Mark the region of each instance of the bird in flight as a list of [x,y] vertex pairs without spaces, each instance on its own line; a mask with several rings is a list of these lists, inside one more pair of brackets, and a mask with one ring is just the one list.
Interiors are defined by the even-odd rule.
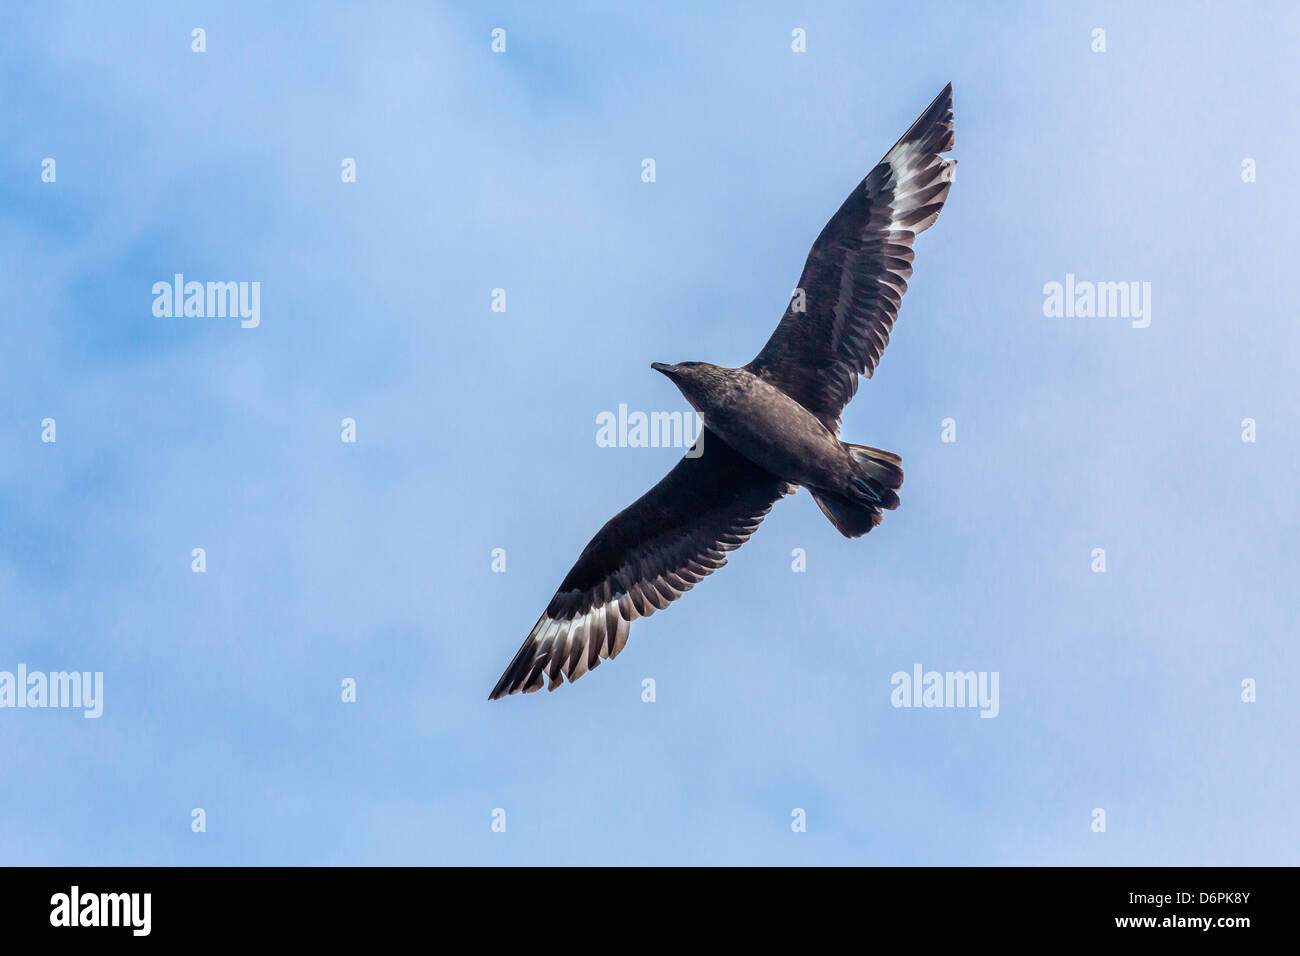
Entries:
[[940,156],[954,146],[952,92],[950,83],[846,199],[815,240],[789,307],[766,345],[748,365],[732,369],[699,362],[650,365],[671,379],[704,421],[701,443],[646,494],[608,521],[587,545],[489,696],[494,699],[575,680],[625,648],[631,622],[663,609],[727,561],[727,553],[743,545],[777,500],[804,485],[834,526],[848,538],[863,536],[881,521],[882,509],[896,509],[903,476],[898,455],[838,440],[841,413],[856,391],[859,376],[872,374],[887,343],[912,269],[914,238],[937,220],[953,180],[956,161]]

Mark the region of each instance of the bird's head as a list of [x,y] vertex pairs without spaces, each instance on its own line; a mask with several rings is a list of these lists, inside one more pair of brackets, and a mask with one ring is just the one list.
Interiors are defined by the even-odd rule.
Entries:
[[713,382],[721,377],[724,370],[708,363],[696,362],[686,362],[675,364],[656,363],[651,363],[651,368],[662,373],[675,383],[683,395],[697,411],[703,412],[707,395]]

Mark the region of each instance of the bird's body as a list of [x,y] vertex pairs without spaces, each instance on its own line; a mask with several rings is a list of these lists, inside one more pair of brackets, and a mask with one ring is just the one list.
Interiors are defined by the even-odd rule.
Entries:
[[755,464],[793,484],[846,494],[853,471],[852,459],[845,444],[814,415],[787,394],[745,368],[726,368],[694,362],[671,366],[655,363],[651,366],[669,376],[716,436]]
[[947,86],[848,197],[814,242],[791,304],[762,351],[743,368],[726,368],[699,362],[651,366],[671,378],[705,422],[701,448],[688,453],[655,487],[607,522],[585,548],[490,695],[492,699],[574,680],[623,650],[632,620],[661,610],[723,564],[748,539],[776,501],[803,485],[842,535],[858,538],[879,524],[883,510],[896,509],[903,476],[898,455],[838,439],[840,418],[862,375],[871,375],[886,345],[911,273],[914,237],[935,222],[951,188],[955,163],[940,156],[953,146],[951,85]]

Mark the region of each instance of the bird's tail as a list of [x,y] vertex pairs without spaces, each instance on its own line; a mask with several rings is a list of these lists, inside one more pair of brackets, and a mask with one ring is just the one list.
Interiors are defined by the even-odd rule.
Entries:
[[900,502],[897,493],[903,481],[900,456],[878,449],[845,443],[853,463],[853,473],[848,480],[848,490],[842,493],[810,488],[815,501],[839,531],[847,537],[854,538],[864,535],[881,522],[883,509],[894,510]]

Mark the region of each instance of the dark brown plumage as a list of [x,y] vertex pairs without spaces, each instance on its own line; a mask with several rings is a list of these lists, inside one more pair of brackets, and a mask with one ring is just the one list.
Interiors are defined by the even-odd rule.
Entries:
[[856,392],[858,375],[871,376],[885,348],[912,270],[914,236],[933,224],[946,200],[957,164],[939,155],[953,148],[952,91],[949,83],[879,164],[858,185],[823,229],[809,253],[799,284],[807,299],[807,314],[795,313],[791,305],[762,351],[746,367],[799,401],[832,429],[837,431],[841,412]]
[[683,458],[658,485],[606,523],[584,550],[490,695],[492,699],[574,680],[623,650],[631,621],[663,608],[726,562],[726,554],[746,542],[776,500],[804,485],[841,534],[857,538],[880,522],[882,511],[896,508],[903,475],[898,455],[838,440],[841,413],[856,391],[859,375],[871,376],[887,343],[912,269],[912,240],[936,220],[950,189],[956,162],[940,156],[954,145],[950,83],[844,202],[814,243],[801,276],[803,311],[796,295],[763,350],[746,366],[735,370],[696,362],[652,366],[670,377],[706,422],[701,456]]

